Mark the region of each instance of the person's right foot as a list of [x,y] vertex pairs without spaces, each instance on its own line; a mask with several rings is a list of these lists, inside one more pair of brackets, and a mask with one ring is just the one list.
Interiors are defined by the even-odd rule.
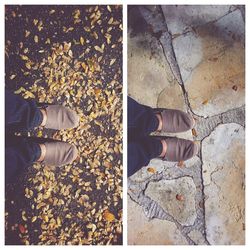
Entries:
[[45,128],[61,130],[59,129],[65,129],[72,128],[76,127],[79,123],[79,118],[75,111],[61,105],[48,105],[47,107],[43,108],[40,109],[43,116],[43,120],[41,126],[44,126]]
[[38,160],[38,162],[41,162],[49,166],[61,166],[66,165],[71,163],[77,158],[78,152],[75,146],[71,144],[64,142],[54,141],[56,142],[44,142],[46,143],[40,145],[41,151],[41,156]]
[[199,149],[198,145],[194,142],[189,140],[177,138],[175,137],[164,137],[166,138],[161,138],[161,141],[163,146],[163,150],[164,150],[164,146],[163,144],[166,144],[165,151],[160,155],[163,160],[175,162],[183,161],[187,160],[191,158],[197,154]]
[[170,109],[155,109],[155,113],[159,121],[159,125],[157,131],[162,132],[173,133],[184,132],[194,127],[195,122],[192,116],[191,115],[180,110]]

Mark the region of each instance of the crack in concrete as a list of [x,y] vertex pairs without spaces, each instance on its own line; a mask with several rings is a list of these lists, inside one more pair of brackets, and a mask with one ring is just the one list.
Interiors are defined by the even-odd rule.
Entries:
[[[209,117],[203,117],[196,114],[192,109],[186,89],[181,75],[179,66],[177,62],[172,42],[173,38],[169,32],[161,8],[154,8],[153,11],[140,5],[139,9],[146,22],[151,26],[154,36],[156,36],[163,50],[164,55],[173,75],[181,87],[185,104],[188,112],[192,113],[196,120],[196,124],[194,128],[196,132],[193,136],[194,140],[200,141],[199,161],[191,166],[182,169],[176,166],[176,163],[170,163],[159,173],[157,173],[146,179],[141,182],[134,181],[132,177],[128,179],[128,194],[131,199],[144,209],[144,212],[147,217],[151,219],[156,218],[173,222],[190,245],[194,245],[198,244],[187,234],[195,230],[200,232],[203,238],[204,244],[211,245],[207,238],[206,230],[205,209],[205,201],[206,199],[204,190],[205,186],[202,172],[203,170],[202,146],[203,140],[209,136],[220,124],[237,123],[245,128],[245,105],[234,109],[228,110],[217,115]],[[193,225],[182,225],[171,215],[166,211],[155,201],[144,194],[150,182],[156,182],[162,180],[172,180],[185,177],[191,177],[196,187],[196,193],[194,197],[195,201],[196,214],[196,218]],[[203,25],[216,22],[225,16],[235,11],[230,8],[228,13],[216,20],[211,21]]]

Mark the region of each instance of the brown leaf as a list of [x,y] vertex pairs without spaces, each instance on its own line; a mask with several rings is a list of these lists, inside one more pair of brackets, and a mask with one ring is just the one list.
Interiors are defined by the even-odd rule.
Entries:
[[231,88],[235,91],[239,90],[238,89],[237,85],[235,85]]
[[39,39],[37,35],[35,35],[34,38],[35,43],[38,43]]
[[195,129],[193,127],[192,131],[192,135],[196,137],[197,137],[197,133]]
[[23,225],[19,224],[18,229],[19,227],[19,230],[23,235],[26,231],[26,229]]
[[154,174],[156,171],[154,168],[150,167],[146,169],[148,170],[147,171],[150,173]]
[[177,194],[176,197],[177,200],[180,201],[184,201],[185,199],[183,195],[179,194]]
[[184,165],[184,161],[179,161],[177,165],[177,166],[182,168],[186,165]]
[[115,216],[110,212],[107,210],[105,210],[103,214],[104,219],[107,221],[111,222],[115,220]]
[[204,105],[206,105],[209,101],[210,100],[206,100],[201,103]]

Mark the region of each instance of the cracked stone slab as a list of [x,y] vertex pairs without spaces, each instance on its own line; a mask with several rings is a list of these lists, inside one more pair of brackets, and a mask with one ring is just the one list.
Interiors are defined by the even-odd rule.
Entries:
[[142,208],[138,204],[131,200],[128,195],[128,211],[133,211],[132,213],[128,213],[128,244],[131,245],[186,245],[187,243],[186,239],[181,234],[173,222],[170,222],[165,220],[155,219],[149,220],[145,215]]
[[174,78],[168,65],[166,61],[161,47],[157,39],[146,33],[132,37],[128,36],[128,84],[129,86],[128,91],[129,95],[139,102],[152,107],[157,107],[158,97],[164,88],[174,85]]
[[188,235],[197,245],[207,245],[207,244],[202,233],[201,232],[197,230],[195,230],[191,231]]
[[230,11],[230,5],[195,5],[197,6],[189,5],[162,5],[161,7],[167,24],[169,29],[173,35],[176,34],[181,34],[187,31],[190,27],[202,25],[216,20],[225,15]]
[[[191,74],[185,82],[185,87],[188,94],[190,104],[194,113],[201,116],[212,116],[243,105],[244,104],[245,88],[245,55],[244,42],[238,38],[244,29],[244,22],[238,20],[242,19],[240,11],[237,10],[224,17],[217,22],[198,27],[196,31],[196,40],[199,40],[202,45],[202,49],[200,54],[202,58],[201,62],[194,68],[192,66],[192,60],[185,65],[187,69],[190,65]],[[237,22],[239,31],[234,33],[230,30],[234,30]],[[182,57],[186,57],[184,53]]]
[[[147,187],[145,191],[145,195],[149,196],[153,200],[157,202],[165,211],[171,215],[182,225],[187,225],[185,226],[192,225],[194,222],[196,217],[196,213],[194,196],[196,192],[196,188],[194,183],[191,177],[183,177],[173,180],[161,180],[157,182],[150,182]],[[178,195],[185,200],[179,200],[175,197]]]
[[191,74],[193,70],[203,59],[203,52],[202,43],[201,41],[195,34],[191,33],[187,33],[187,34],[178,37],[173,40],[173,46],[176,58],[177,61],[179,66],[181,75],[184,82],[186,81]]
[[244,208],[245,198],[244,192],[245,186],[245,181],[244,177],[245,169],[245,147],[244,149],[245,137],[244,128],[237,124],[226,124],[224,125],[220,125],[212,132],[210,136],[204,139],[202,151],[203,159],[203,169],[204,191],[206,196],[205,207],[206,230],[208,241],[212,244],[224,244],[228,245],[237,244],[244,244],[245,241],[244,236],[245,234],[244,229],[245,221],[244,216],[245,206]]

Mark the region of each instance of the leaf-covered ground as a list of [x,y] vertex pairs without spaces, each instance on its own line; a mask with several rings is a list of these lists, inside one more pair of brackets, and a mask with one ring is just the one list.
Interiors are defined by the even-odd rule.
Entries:
[[54,170],[40,164],[35,164],[17,176],[12,183],[6,185],[5,234],[6,244],[122,244],[122,6],[44,6],[24,6],[6,6],[5,13],[5,40],[6,88],[25,98],[33,98],[40,103],[62,104],[75,110],[80,115],[80,126],[74,129],[58,131],[39,128],[21,136],[42,137],[65,141],[76,145],[79,152],[79,158],[74,163]]

